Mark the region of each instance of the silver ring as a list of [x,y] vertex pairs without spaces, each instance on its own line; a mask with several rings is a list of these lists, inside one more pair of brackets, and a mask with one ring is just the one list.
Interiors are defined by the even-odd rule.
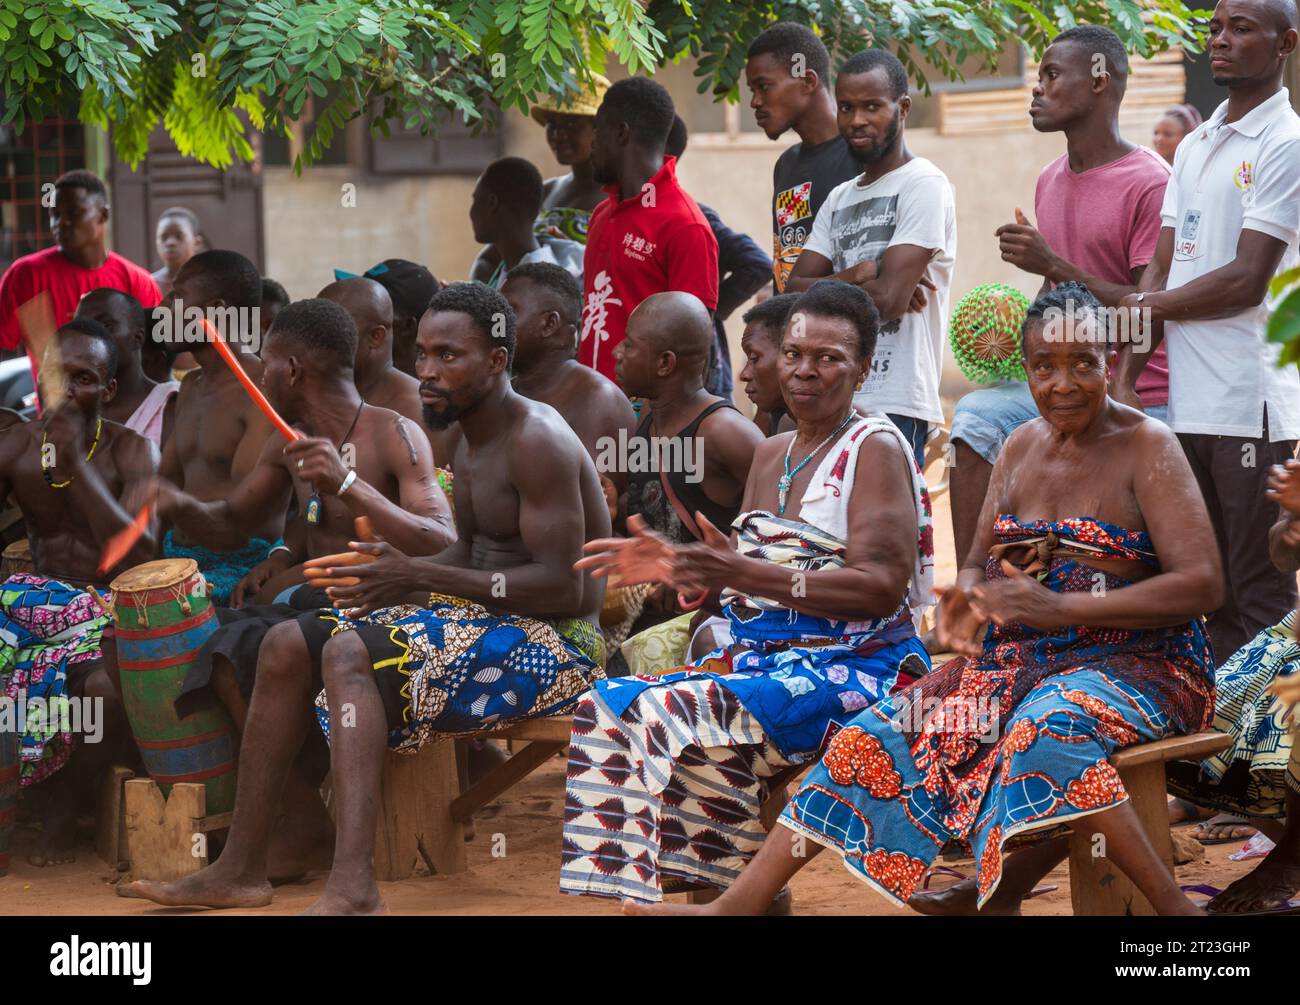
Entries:
[[303,459],[298,459],[297,466],[298,470],[302,470],[304,463]]

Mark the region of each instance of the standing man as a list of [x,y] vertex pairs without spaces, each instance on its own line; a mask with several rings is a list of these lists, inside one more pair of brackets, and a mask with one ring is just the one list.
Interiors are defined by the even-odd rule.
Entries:
[[172,403],[179,388],[178,381],[156,382],[145,374],[142,364],[142,352],[149,335],[149,315],[134,296],[115,289],[100,288],[84,295],[76,311],[76,318],[93,320],[104,326],[117,345],[116,393],[102,408],[106,417],[147,438],[159,449],[170,431],[170,414],[173,410]]
[[[717,308],[713,313],[714,340],[706,370],[705,387],[711,393],[730,399],[734,388],[731,360],[724,323],[736,309],[763,288],[772,272],[772,262],[749,236],[726,226],[714,210],[703,204],[698,205],[708,223],[718,244],[719,291]],[[666,152],[680,161],[688,142],[688,129],[680,116],[675,114],[666,147]]]
[[1152,264],[1143,275],[1138,292],[1123,298],[1120,307],[1150,310],[1151,321],[1163,324],[1169,359],[1170,424],[1178,435],[1206,500],[1216,532],[1227,579],[1227,599],[1208,625],[1217,658],[1221,661],[1296,606],[1295,579],[1276,570],[1269,558],[1268,535],[1279,509],[1264,496],[1269,468],[1292,458],[1300,431],[1300,377],[1295,366],[1277,369],[1278,349],[1265,341],[1269,280],[1300,262],[1300,123],[1282,81],[1285,65],[1297,43],[1297,12],[1294,0],[1220,0],[1210,21],[1208,51],[1213,81],[1228,88],[1228,99],[1178,147],[1162,210],[1163,227]]
[[500,291],[509,271],[519,265],[540,262],[559,265],[575,276],[582,276],[584,246],[576,241],[554,237],[542,243],[534,228],[545,195],[542,175],[531,162],[519,157],[502,157],[490,163],[479,178],[472,193],[469,215],[475,240],[490,247],[498,261],[485,284]]
[[712,312],[718,304],[718,244],[698,205],[678,184],[675,171],[676,159],[665,155],[665,146],[675,113],[671,97],[659,83],[635,76],[610,86],[596,115],[593,148],[594,177],[610,196],[592,214],[584,265],[584,304],[578,360],[614,380],[614,350],[624,339],[629,315],[644,299],[656,293],[678,291],[694,294]]
[[[1115,307],[1122,297],[1135,291],[1141,274],[1154,255],[1160,229],[1160,207],[1170,172],[1164,160],[1147,148],[1128,142],[1120,133],[1119,114],[1128,76],[1128,57],[1120,38],[1107,28],[1082,25],[1059,34],[1041,57],[1029,113],[1036,132],[1064,132],[1068,150],[1039,173],[1035,196],[1036,230],[1017,209],[1017,220],[997,230],[1003,260],[1043,279],[1042,293],[1063,282],[1081,282],[1106,306]],[[1010,381],[968,393],[956,405],[949,439],[953,446],[950,493],[957,560],[963,563],[976,535],[977,524],[994,464],[1006,439],[1022,424],[1040,415],[1026,382]],[[1135,370],[1132,357],[1117,372],[1112,396],[1163,421],[1167,416],[1168,378],[1165,354],[1160,349]]]
[[836,103],[831,91],[830,57],[819,37],[805,25],[781,21],[762,32],[748,48],[745,74],[757,123],[771,141],[794,129],[800,140],[780,155],[774,169],[774,193],[772,202],[775,293],[781,293],[807,239],[822,203],[835,187],[856,177],[862,170],[840,133],[836,116]]
[[[839,129],[862,170],[860,177],[837,186],[827,198],[785,287],[792,292],[802,292],[819,279],[831,277],[857,285],[871,296],[882,322],[876,351],[864,384],[855,397],[858,408],[886,413],[910,441],[918,466],[923,467],[928,424],[944,421],[938,390],[944,348],[949,288],[957,246],[953,190],[946,176],[930,160],[912,155],[903,138],[910,102],[906,72],[897,57],[880,49],[867,49],[847,60],[835,82]],[[918,287],[923,284],[934,291],[928,295]]]
[[147,309],[160,303],[160,293],[150,273],[106,248],[107,226],[110,213],[108,191],[102,179],[87,170],[73,170],[57,178],[49,221],[56,245],[15,260],[0,279],[0,349],[12,350],[22,346],[27,350],[34,378],[46,343],[57,329],[72,319],[82,295],[101,286],[115,288],[131,294]]

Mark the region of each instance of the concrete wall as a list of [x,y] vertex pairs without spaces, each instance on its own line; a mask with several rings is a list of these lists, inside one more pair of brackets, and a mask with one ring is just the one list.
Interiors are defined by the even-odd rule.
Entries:
[[[268,274],[282,282],[295,299],[313,295],[331,279],[334,266],[359,271],[389,256],[425,262],[441,280],[465,279],[476,252],[467,213],[474,178],[451,176],[381,179],[349,166],[308,168],[299,179],[288,168],[266,168],[264,178]],[[934,129],[912,129],[905,136],[914,153],[931,159],[946,173],[956,189],[958,248],[951,302],[980,283],[1006,281],[1032,297],[1042,282],[1001,261],[993,231],[1012,219],[1018,206],[1033,220],[1033,191],[1040,168],[1065,151],[1063,136],[1026,130],[1007,134],[942,136]],[[774,161],[796,136],[772,143],[763,136],[743,133],[737,137],[702,134],[693,137],[678,172],[685,187],[697,200],[712,206],[730,227],[746,232],[771,254],[770,201]],[[530,158],[547,178],[561,172],[545,143],[542,129],[514,112],[504,124],[506,153]],[[950,362],[945,369],[943,393],[950,400],[968,385]],[[739,361],[740,310],[728,322],[733,359]],[[342,185],[356,184],[356,208],[342,206]],[[1129,139],[1148,143],[1151,127]]]

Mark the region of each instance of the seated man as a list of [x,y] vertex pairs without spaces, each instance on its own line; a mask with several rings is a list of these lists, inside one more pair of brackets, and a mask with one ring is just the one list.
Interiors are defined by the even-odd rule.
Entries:
[[435,478],[429,445],[415,424],[390,410],[369,405],[358,394],[353,372],[358,333],[350,316],[334,302],[317,298],[292,304],[280,313],[263,346],[264,383],[269,401],[288,422],[301,426],[309,435],[290,444],[277,434],[267,439],[255,466],[225,497],[204,502],[161,480],[157,484],[158,514],[206,546],[220,548],[270,509],[285,512],[292,492],[298,502],[298,516],[287,545],[280,545],[235,588],[236,603],[257,595],[275,608],[251,608],[242,615],[222,613],[224,627],[209,639],[180,696],[208,686],[212,654],[222,655],[233,665],[239,698],[218,680],[215,687],[240,725],[253,687],[258,645],[267,625],[299,611],[326,606],[323,594],[307,585],[302,564],[312,558],[345,550],[355,536],[354,519],[364,515],[375,532],[412,556],[440,553],[453,539],[450,510]]
[[[642,419],[633,437],[607,452],[598,463],[625,498],[621,509],[627,517],[638,516],[652,529],[677,545],[702,539],[695,515],[702,511],[715,526],[729,527],[738,514],[756,448],[762,441],[762,434],[729,402],[704,389],[704,372],[713,338],[712,320],[704,304],[692,294],[676,291],[654,294],[644,299],[628,318],[625,338],[614,350],[616,379],[628,395],[646,399]],[[671,591],[664,591],[648,605],[632,630],[646,629],[682,613]]]
[[725,888],[733,881],[765,836],[757,811],[776,770],[815,758],[838,723],[930,669],[913,624],[929,600],[932,554],[929,499],[902,432],[882,414],[858,415],[853,394],[870,366],[880,317],[864,290],[830,279],[815,284],[798,300],[782,342],[781,384],[797,429],[761,442],[754,458],[732,543],[700,512],[704,541],[683,545],[632,521],[635,537],[592,542],[580,567],[618,575],[625,583],[655,579],[725,612],[735,641],[679,673],[660,677],[601,681],[577,705],[570,751],[560,889],[568,893],[658,901],[677,882]]
[[602,439],[616,441],[635,432],[637,418],[625,393],[613,381],[576,361],[578,320],[581,312],[582,283],[557,265],[539,262],[515,266],[506,278],[500,292],[515,313],[517,348],[514,360],[512,382],[515,392],[555,408],[578,436],[594,462],[599,457]]
[[[940,643],[961,655],[907,689],[866,709],[833,738],[824,757],[791,800],[760,853],[737,882],[704,912],[760,913],[776,891],[825,846],[840,854],[849,870],[894,904],[924,907],[927,913],[1017,913],[1023,897],[1067,852],[1062,826],[1103,836],[1105,853],[1161,914],[1199,914],[1155,852],[1109,758],[1119,748],[1204,729],[1213,712],[1212,660],[1201,616],[1222,600],[1222,572],[1207,511],[1179,443],[1165,425],[1107,397],[1113,351],[1081,334],[1081,324],[1105,333],[1104,308],[1084,287],[1068,282],[1034,302],[1023,328],[1025,367],[1041,416],[1016,431],[997,461],[976,539],[953,588],[943,593],[938,615]],[[958,846],[977,861],[977,878],[935,894],[915,895],[930,864],[945,846]],[[1044,335],[1045,315],[1060,322],[1068,297],[1074,300],[1073,331],[1053,340]],[[1003,860],[1007,840],[1030,835],[1036,843]]]
[[390,296],[382,285],[364,276],[334,281],[319,292],[318,297],[338,304],[353,318],[358,334],[357,352],[353,370],[358,393],[369,405],[390,410],[407,417],[418,429],[421,417],[419,382],[416,378],[397,369],[393,362],[393,308]]
[[324,680],[326,695],[316,701],[332,742],[331,763],[339,835],[333,870],[316,913],[365,913],[383,910],[373,875],[373,845],[385,746],[411,751],[432,740],[475,732],[487,726],[566,711],[602,672],[603,649],[596,623],[604,585],[572,570],[584,540],[608,536],[610,523],[595,466],[555,409],[515,394],[508,381],[515,340],[513,312],[498,293],[479,283],[455,283],[434,296],[420,326],[417,360],[428,426],[460,421],[464,434],[455,544],[433,558],[409,558],[387,543],[353,543],[353,550],[372,557],[368,564],[327,568],[327,575],[357,577],[360,583],[329,590],[337,610],[314,612],[272,629],[263,648],[241,752],[238,802],[229,840],[216,864],[175,883],[135,883],[134,891],[159,903],[221,907],[264,905],[272,900],[265,864],[277,796],[309,726],[305,713]]
[[[232,250],[212,250],[195,255],[182,266],[173,284],[170,315],[163,315],[173,348],[187,348],[200,366],[184,375],[174,408],[174,435],[163,444],[161,475],[186,494],[204,502],[225,500],[256,463],[273,430],[211,343],[182,341],[192,309],[204,310],[254,382],[262,380],[262,364],[251,348],[260,335],[253,327],[262,296],[261,277],[250,260]],[[183,528],[166,526],[162,555],[195,559],[208,582],[213,604],[226,605],[237,583],[279,543],[283,532],[285,509],[270,507],[255,513],[247,524],[227,534],[220,545],[202,545]]]
[[[1300,747],[1287,721],[1287,705],[1273,694],[1279,682],[1300,681],[1300,649],[1296,636],[1297,615],[1293,611],[1229,657],[1216,672],[1215,713],[1212,728],[1233,737],[1233,745],[1196,765],[1174,761],[1167,766],[1170,791],[1192,803],[1251,821],[1276,843],[1254,870],[1231,884],[1207,905],[1209,912],[1227,914],[1265,912],[1283,907],[1300,889]],[[1275,567],[1290,576],[1300,570],[1300,461],[1293,460],[1272,470],[1268,495],[1282,506],[1282,517],[1270,530],[1270,552]]]
[[746,363],[739,376],[747,396],[756,408],[754,422],[766,437],[777,433],[782,419],[788,416],[779,381],[779,367],[781,339],[791,310],[799,295],[792,293],[773,296],[755,305],[743,315],[744,329],[741,340],[742,351],[746,358]]
[[103,325],[115,341],[118,351],[117,392],[104,408],[104,416],[147,438],[160,450],[170,432],[170,421],[174,412],[174,400],[180,384],[176,381],[156,382],[145,374],[142,365],[142,351],[149,336],[149,314],[132,295],[110,288],[100,288],[83,295],[74,317],[91,319]]
[[[157,451],[148,440],[103,416],[116,388],[117,344],[102,324],[79,318],[61,327],[48,346],[38,374],[45,411],[40,420],[15,424],[0,433],[0,499],[11,496],[22,511],[28,531],[35,573],[18,573],[0,584],[0,681],[10,702],[26,701],[26,721],[20,735],[20,787],[46,782],[41,848],[31,857],[32,865],[52,865],[72,860],[76,815],[92,804],[93,782],[122,750],[127,731],[122,708],[101,657],[101,639],[112,622],[87,586],[106,584],[117,573],[151,558],[157,541],[148,529],[125,558],[105,575],[97,571],[106,542],[133,522],[133,512],[157,466]],[[79,732],[92,742],[77,743]],[[75,715],[67,702],[79,704]]]

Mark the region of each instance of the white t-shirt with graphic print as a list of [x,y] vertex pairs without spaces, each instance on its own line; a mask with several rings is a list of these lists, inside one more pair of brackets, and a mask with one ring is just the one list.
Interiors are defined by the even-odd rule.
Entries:
[[882,325],[871,369],[855,401],[865,409],[908,416],[935,423],[944,421],[938,390],[945,348],[950,286],[956,251],[955,199],[952,186],[942,171],[926,158],[916,157],[865,187],[856,178],[838,186],[825,198],[804,248],[829,259],[836,274],[867,259],[879,263],[889,246],[912,245],[930,250],[932,256],[925,274],[937,288],[927,292],[927,304],[921,311],[904,313],[902,317]]

